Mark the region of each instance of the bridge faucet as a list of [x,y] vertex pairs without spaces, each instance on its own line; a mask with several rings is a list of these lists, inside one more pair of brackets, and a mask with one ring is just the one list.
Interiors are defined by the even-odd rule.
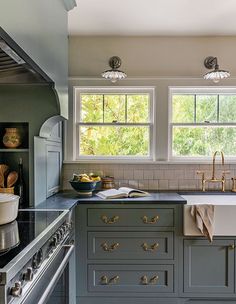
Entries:
[[225,175],[230,173],[230,171],[227,171],[223,170],[222,172],[222,176],[221,178],[217,178],[215,175],[215,164],[217,152],[221,154],[221,163],[223,167],[224,165],[224,153],[221,151],[215,151],[213,155],[212,170],[212,175],[211,179],[206,179],[205,176],[205,172],[203,171],[197,171],[197,174],[201,174],[202,178],[201,180],[202,182],[202,191],[205,191],[207,181],[209,183],[221,183],[222,186],[221,189],[222,192],[225,192]]

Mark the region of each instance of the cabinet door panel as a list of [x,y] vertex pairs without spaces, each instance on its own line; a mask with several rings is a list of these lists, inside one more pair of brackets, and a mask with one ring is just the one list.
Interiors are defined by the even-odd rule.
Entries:
[[184,240],[184,292],[189,293],[217,294],[222,293],[234,293],[234,250],[231,249],[230,245],[234,244],[234,240],[216,240],[210,243],[206,240]]

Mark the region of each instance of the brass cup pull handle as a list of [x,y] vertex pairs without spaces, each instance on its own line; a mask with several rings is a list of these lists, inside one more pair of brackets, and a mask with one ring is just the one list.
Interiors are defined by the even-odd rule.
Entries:
[[106,215],[102,215],[101,218],[102,221],[106,224],[112,224],[116,223],[119,219],[119,216],[114,216],[110,218],[109,219]]
[[153,224],[157,223],[158,219],[159,221],[159,216],[157,215],[153,217],[149,220],[147,216],[146,215],[142,217],[142,220],[144,224]]
[[142,247],[144,251],[151,251],[152,252],[158,249],[159,244],[157,243],[155,243],[149,246],[148,245],[147,243],[144,243],[140,246]]
[[235,245],[234,244],[230,244],[228,247],[229,249],[234,250],[235,249]]
[[111,278],[110,279],[105,275],[106,276],[102,276],[100,280],[101,284],[103,285],[116,284],[118,283],[120,278],[119,277],[118,275]]
[[157,275],[149,279],[147,279],[149,278],[145,275],[141,277],[141,284],[144,285],[152,285],[157,284],[157,282],[159,278]]
[[101,246],[102,247],[104,251],[111,252],[117,249],[118,249],[118,248],[120,245],[118,242],[113,244],[110,246],[105,242],[106,243],[102,243]]

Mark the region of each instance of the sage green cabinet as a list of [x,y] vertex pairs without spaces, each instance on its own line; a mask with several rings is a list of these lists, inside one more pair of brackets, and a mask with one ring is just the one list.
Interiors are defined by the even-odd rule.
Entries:
[[184,293],[211,294],[230,294],[234,293],[235,277],[234,272],[235,264],[234,257],[235,253],[234,248],[234,240],[215,240],[211,243],[207,240],[189,239],[184,241]]

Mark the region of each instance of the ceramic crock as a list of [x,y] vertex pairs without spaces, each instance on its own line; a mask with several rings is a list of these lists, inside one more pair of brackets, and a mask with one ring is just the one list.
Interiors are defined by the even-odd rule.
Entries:
[[21,137],[20,132],[18,128],[5,128],[6,132],[4,136],[3,137],[3,143],[5,147],[10,148],[16,148],[20,146],[22,142],[21,141]]

